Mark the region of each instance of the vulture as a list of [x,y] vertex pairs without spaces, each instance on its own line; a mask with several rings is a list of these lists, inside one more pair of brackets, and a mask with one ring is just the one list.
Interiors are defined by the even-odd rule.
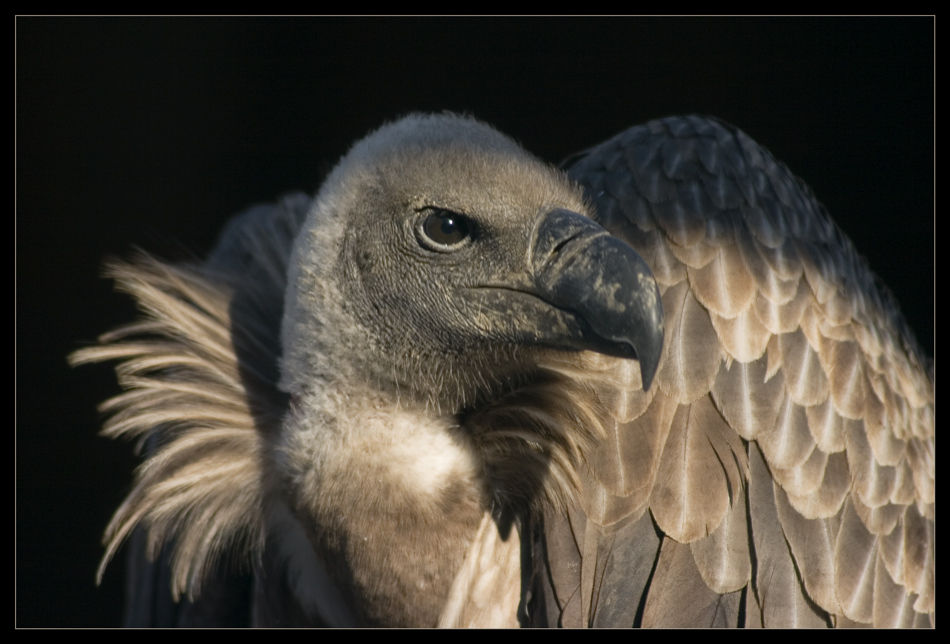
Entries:
[[146,254],[109,265],[108,274],[139,303],[143,317],[72,355],[73,364],[115,359],[123,393],[103,404],[106,436],[135,439],[144,457],[131,490],[107,528],[103,566],[128,542],[128,626],[241,626],[890,627],[935,626],[935,513],[934,368],[914,339],[894,299],[805,185],[742,131],[717,120],[695,116],[667,118],[633,128],[554,167],[535,159],[511,138],[468,116],[414,114],[383,126],[350,148],[313,198],[295,193],[235,217],[205,262],[166,263]]

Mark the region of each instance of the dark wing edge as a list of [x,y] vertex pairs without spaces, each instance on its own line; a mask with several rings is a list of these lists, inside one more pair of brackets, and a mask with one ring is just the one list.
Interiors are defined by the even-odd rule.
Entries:
[[573,626],[927,626],[934,625],[934,389],[932,363],[921,353],[894,300],[805,185],[740,130],[712,119],[693,116],[668,118],[634,128],[570,160],[569,174],[582,184],[601,224],[636,249],[652,268],[663,297],[667,341],[653,388],[641,392],[638,377],[624,363],[586,355],[588,381],[609,408],[608,438],[589,455],[583,500],[565,517],[547,517],[532,535],[534,571],[527,623]]

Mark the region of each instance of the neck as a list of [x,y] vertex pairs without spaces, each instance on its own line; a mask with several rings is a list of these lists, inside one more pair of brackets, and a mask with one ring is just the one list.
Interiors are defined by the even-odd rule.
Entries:
[[281,453],[292,505],[316,550],[323,555],[330,576],[347,597],[356,619],[369,625],[435,626],[440,611],[488,504],[481,468],[472,443],[452,416],[438,415],[426,406],[365,388],[336,383],[324,385],[297,399],[284,424]]

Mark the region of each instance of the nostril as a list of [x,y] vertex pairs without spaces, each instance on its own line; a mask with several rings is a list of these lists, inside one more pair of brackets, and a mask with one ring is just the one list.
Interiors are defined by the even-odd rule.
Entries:
[[585,231],[578,231],[572,235],[567,237],[555,245],[550,254],[552,257],[560,252],[562,248],[572,241],[583,235]]

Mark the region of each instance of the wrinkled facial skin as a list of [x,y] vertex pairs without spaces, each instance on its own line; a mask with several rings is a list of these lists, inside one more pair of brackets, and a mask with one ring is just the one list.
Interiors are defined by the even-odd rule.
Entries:
[[[375,225],[366,226],[359,232],[377,248],[384,243],[389,245],[388,252],[375,254],[362,243],[358,249],[346,244],[351,254],[348,263],[361,287],[353,290],[365,293],[367,301],[363,306],[378,334],[377,342],[398,345],[415,344],[405,333],[424,336],[434,352],[456,354],[483,347],[486,342],[518,342],[521,338],[517,328],[531,329],[531,324],[504,324],[497,310],[485,308],[484,298],[473,297],[472,291],[484,290],[488,285],[511,289],[526,289],[532,284],[525,263],[526,245],[530,232],[526,226],[499,225],[483,215],[473,215],[457,206],[451,211],[466,222],[468,235],[460,242],[444,250],[435,250],[424,236],[425,224],[446,210],[445,200],[429,198],[406,204],[401,212],[390,213]],[[511,318],[529,320],[517,312],[518,303],[523,300],[530,307],[530,295],[519,299],[517,290],[507,290],[501,293]],[[512,240],[523,240],[524,244],[512,244]]]
[[[410,131],[396,144],[386,147],[388,130],[353,149],[337,169],[320,196],[311,234],[302,238],[315,252],[299,244],[300,257],[305,258],[299,297],[328,297],[327,335],[311,364],[316,370],[331,350],[354,376],[378,387],[388,382],[398,396],[401,390],[418,391],[425,399],[468,400],[486,383],[500,383],[527,371],[538,349],[590,350],[625,358],[646,358],[647,367],[658,360],[662,341],[662,310],[656,285],[643,259],[593,221],[578,187],[557,171],[528,155],[514,141],[474,124],[462,124],[474,130]],[[298,321],[309,317],[307,300],[300,300],[299,311],[285,316],[295,330],[284,338],[291,343],[310,336]],[[330,257],[319,253],[323,233],[339,239],[339,253]],[[642,370],[648,387],[655,366]],[[343,316],[331,320],[334,309]]]
[[[451,167],[439,166],[434,174],[420,164],[403,164],[404,173],[416,173],[416,179],[402,182],[419,190],[412,194],[402,192],[384,177],[376,177],[372,188],[363,194],[364,211],[352,217],[343,252],[344,270],[353,300],[358,300],[361,316],[381,346],[395,351],[419,342],[406,334],[423,334],[434,354],[461,354],[489,344],[518,342],[530,337],[540,307],[525,292],[534,285],[527,261],[533,226],[540,215],[554,208],[583,209],[583,203],[559,181],[551,181],[548,170],[538,176],[519,177],[523,183],[538,183],[536,190],[508,191],[479,163],[461,168],[457,160]],[[449,232],[466,233],[455,244],[440,244],[425,232],[442,233],[439,218],[461,217],[460,227]],[[486,308],[490,296],[475,297],[472,292],[492,287],[506,290],[505,317],[493,307]],[[448,190],[442,187],[459,185],[449,177],[461,173],[470,178],[466,185]]]

